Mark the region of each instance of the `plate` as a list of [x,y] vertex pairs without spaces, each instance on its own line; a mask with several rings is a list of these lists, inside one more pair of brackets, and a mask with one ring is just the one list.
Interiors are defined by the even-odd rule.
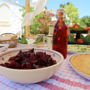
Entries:
[[[88,79],[89,80],[90,80],[90,76],[84,73],[79,71],[76,67],[74,67],[70,61],[72,56],[76,55],[80,55],[82,53],[78,54],[75,54],[71,56],[70,57],[68,60],[68,64],[71,66],[74,71],[84,78]],[[83,54],[85,54],[84,52]]]

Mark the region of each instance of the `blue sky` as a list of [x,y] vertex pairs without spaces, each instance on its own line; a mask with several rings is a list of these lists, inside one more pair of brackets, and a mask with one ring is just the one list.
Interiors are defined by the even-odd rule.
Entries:
[[80,17],[88,15],[90,16],[90,0],[48,0],[48,4],[47,7],[50,8],[54,8],[52,9],[57,8],[59,8],[59,5],[63,3],[72,2],[75,6],[76,7],[78,8],[80,13]]
[[[48,0],[48,1],[47,5],[48,9],[58,9],[60,4],[63,4],[68,2],[72,2],[75,6],[76,7],[78,8],[80,13],[80,17],[86,16],[90,16],[90,0]],[[20,3],[24,5],[25,4],[25,0],[18,0]]]

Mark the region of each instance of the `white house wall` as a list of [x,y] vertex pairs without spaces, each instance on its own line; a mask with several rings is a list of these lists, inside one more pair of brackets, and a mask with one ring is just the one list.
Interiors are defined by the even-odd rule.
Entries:
[[19,11],[20,7],[13,4],[12,4],[5,2],[0,2],[0,34],[7,33],[14,33],[15,34],[21,31],[21,27],[22,19],[21,21],[22,17],[21,14],[22,16],[22,12]]

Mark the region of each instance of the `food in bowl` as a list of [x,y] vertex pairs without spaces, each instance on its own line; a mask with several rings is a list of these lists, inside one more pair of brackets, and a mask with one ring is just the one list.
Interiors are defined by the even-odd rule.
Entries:
[[[49,79],[58,69],[61,65],[64,60],[63,56],[61,56],[63,55],[53,50],[50,50],[38,48],[34,48],[34,52],[36,53],[39,52],[43,52],[49,55],[54,59],[52,60],[56,60],[56,64],[46,67],[42,68],[32,69],[15,69],[9,68],[2,66],[0,66],[0,75],[2,75],[6,77],[10,80],[14,82],[21,83],[35,83],[43,81]],[[5,51],[5,52],[0,54],[0,63],[3,63],[8,61],[10,57],[12,57],[18,54],[20,50],[23,50],[21,51],[25,52],[30,50],[30,48],[22,48],[22,49],[12,49],[9,51]]]
[[5,33],[1,35],[0,36],[0,44],[8,44],[8,47],[11,48],[16,47],[18,42],[18,39],[16,35],[11,33]]
[[2,64],[0,64],[0,65],[8,68],[17,69],[34,69],[46,67],[56,64],[56,60],[55,60],[50,56],[52,55],[49,55],[44,52],[36,52],[35,54],[34,49],[33,49],[23,52],[21,49],[18,54],[14,56],[9,58],[8,62],[6,62]]
[[78,70],[86,75],[89,75],[90,77],[90,54],[78,54],[76,55],[75,55],[70,58],[70,62],[72,65],[74,67]]

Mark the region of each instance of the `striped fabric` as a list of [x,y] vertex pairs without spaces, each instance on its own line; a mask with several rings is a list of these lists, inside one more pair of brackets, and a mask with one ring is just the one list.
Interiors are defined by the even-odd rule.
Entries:
[[[2,76],[0,76],[0,90],[90,90],[90,81],[85,79],[86,78],[84,78],[80,76],[75,72],[74,72],[72,68],[68,65],[67,60],[65,60],[61,67],[59,69],[50,79],[39,83],[33,84],[20,84],[9,81],[8,79]],[[70,55],[69,53],[68,58]]]

